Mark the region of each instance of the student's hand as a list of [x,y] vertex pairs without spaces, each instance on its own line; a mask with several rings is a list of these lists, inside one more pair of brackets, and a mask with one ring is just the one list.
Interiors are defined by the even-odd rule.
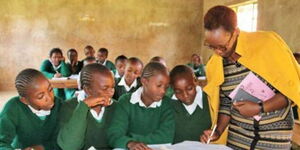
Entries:
[[200,141],[203,143],[207,143],[207,142],[210,137],[210,142],[211,141],[215,141],[219,139],[220,138],[219,131],[218,133],[216,129],[214,133],[211,137],[210,136],[212,131],[211,129],[207,130],[206,130],[202,133],[204,134],[200,137]]
[[105,105],[107,100],[107,99],[106,97],[102,97],[96,96],[98,97],[92,96],[90,96],[83,100],[84,103],[88,105],[88,107],[92,108],[93,107],[97,106],[98,105]]
[[57,78],[63,77],[62,76],[62,74],[58,73],[55,73],[54,77]]
[[21,150],[44,150],[44,147],[41,145],[38,145],[34,146],[28,147],[24,149]]
[[132,141],[128,143],[127,146],[129,150],[151,150],[151,148],[150,148],[145,144],[141,142],[138,142]]
[[259,104],[251,101],[245,100],[243,101],[233,103],[233,107],[237,110],[239,111],[239,113],[245,117],[252,117],[259,114],[260,112],[260,108]]

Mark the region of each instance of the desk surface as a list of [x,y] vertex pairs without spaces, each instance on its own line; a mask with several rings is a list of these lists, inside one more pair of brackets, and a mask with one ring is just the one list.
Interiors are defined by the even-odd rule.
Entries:
[[51,79],[49,80],[53,88],[78,88],[78,84],[76,79],[59,78],[58,78],[54,78],[56,79]]

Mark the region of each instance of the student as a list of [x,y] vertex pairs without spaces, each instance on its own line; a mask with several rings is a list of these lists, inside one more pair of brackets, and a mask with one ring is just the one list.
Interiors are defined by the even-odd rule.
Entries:
[[116,69],[115,66],[111,61],[107,60],[108,54],[108,50],[105,48],[100,48],[97,53],[97,63],[99,63],[105,66],[109,69],[111,70],[111,71]]
[[[150,60],[150,62],[157,62],[162,64],[167,68],[166,62],[164,58],[159,56],[154,56],[156,57],[152,57]],[[172,98],[173,94],[174,96],[174,92],[172,88],[173,87],[168,87],[168,88],[165,95],[169,97],[170,98]]]
[[205,77],[205,65],[203,64],[201,59],[199,55],[195,54],[193,54],[191,58],[191,62],[187,64],[188,66],[192,68],[196,77]]
[[[45,60],[42,64],[40,68],[41,72],[46,76],[46,78],[50,79],[54,78],[67,77],[71,75],[71,73],[64,60],[63,54],[61,49],[57,48],[53,48],[50,52],[49,59]],[[60,89],[54,88],[54,95],[64,100],[66,99],[66,94],[64,89]]]
[[112,70],[113,74],[114,72],[114,77],[117,79],[121,78],[124,74],[126,65],[128,60],[128,58],[126,56],[122,55],[118,56],[115,60],[115,63],[116,69]]
[[78,60],[78,54],[76,50],[74,49],[69,49],[67,53],[67,58],[68,56],[69,62],[67,64],[68,67],[71,72],[71,74],[79,74],[79,73],[81,70],[83,66],[83,62],[79,61]]
[[88,58],[84,59],[83,64],[83,66],[85,66],[89,64],[97,63],[96,60],[96,58],[94,57],[86,57]]
[[150,60],[150,62],[158,62],[162,64],[167,68],[167,66],[166,62],[164,58],[159,56],[154,56],[156,57],[152,57]]
[[104,66],[100,64],[89,64],[83,68],[81,72],[80,81],[85,93],[86,93],[86,97],[79,98],[75,98],[71,100],[66,102],[62,107],[60,124],[61,128],[58,138],[58,143],[60,147],[64,150],[86,150],[90,148],[101,149],[111,149],[108,145],[106,134],[106,132],[108,125],[111,121],[113,113],[115,109],[116,102],[111,98],[114,92],[114,81],[113,74]]
[[116,84],[115,89],[114,99],[118,100],[119,97],[126,93],[131,92],[131,93],[137,90],[141,85],[140,80],[139,78],[141,74],[143,69],[143,65],[142,61],[135,57],[132,57],[128,59],[128,62],[125,68],[125,72],[123,77],[119,79],[116,80]]
[[177,143],[188,140],[189,141],[200,141],[200,137],[203,133],[204,130],[210,129],[211,125],[211,121],[209,109],[209,105],[206,94],[202,91],[201,87],[196,84],[196,79],[192,70],[188,66],[182,65],[177,65],[170,73],[170,83],[174,90],[175,94],[176,100],[171,101],[173,106],[175,119],[175,135],[173,143]]
[[95,50],[94,49],[91,45],[87,45],[84,49],[84,53],[86,57],[86,58],[81,61],[83,61],[88,57],[94,57],[95,59]]
[[61,100],[55,97],[54,98],[53,90],[47,78],[40,72],[34,69],[25,69],[18,74],[15,81],[15,86],[19,95],[10,99],[6,104],[3,109],[0,115],[0,149],[15,149],[56,150],[58,149],[56,142],[56,139],[58,130],[57,126],[58,114],[60,106]]
[[149,144],[157,144],[172,143],[174,135],[175,125],[174,118],[169,98],[164,96],[169,83],[169,78],[167,69],[161,64],[152,62],[152,63],[147,64],[142,74],[141,81],[143,86],[133,93],[129,93],[124,95],[120,97],[119,102],[116,107],[112,122],[108,130],[109,144],[114,148],[128,148],[129,150],[140,149],[147,149]]

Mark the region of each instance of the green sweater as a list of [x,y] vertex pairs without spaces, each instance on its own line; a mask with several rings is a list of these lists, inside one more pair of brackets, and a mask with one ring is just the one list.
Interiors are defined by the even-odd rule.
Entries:
[[55,97],[55,104],[51,111],[51,114],[46,117],[45,120],[42,120],[32,112],[28,106],[24,104],[20,101],[20,97],[14,97],[8,101],[0,115],[0,150],[12,150],[18,148],[25,148],[30,146],[39,145],[43,145],[46,150],[55,150],[59,149],[56,143],[57,134],[59,129],[58,128],[58,113],[61,106],[61,100]]
[[121,96],[117,105],[115,113],[111,124],[107,132],[109,139],[109,143],[112,147],[117,148],[126,148],[129,141],[137,141],[142,142],[148,144],[155,144],[172,143],[174,135],[175,125],[173,113],[170,102],[170,99],[166,97],[163,98],[161,106],[154,108],[150,108],[140,107],[138,103],[134,104],[130,103],[131,93]]
[[[52,64],[47,58],[42,64],[40,68],[41,72],[47,77],[45,78],[51,79],[53,78],[56,72],[52,65]],[[69,98],[73,96],[71,96],[74,92],[75,91],[71,91],[62,89],[54,88],[54,92],[55,96],[56,96],[64,100]],[[68,67],[64,61],[61,61],[61,66],[57,71],[62,74],[63,77],[67,77],[71,75],[71,72]],[[67,98],[66,96],[67,94]]]
[[199,141],[203,131],[209,129],[211,126],[211,120],[207,98],[203,91],[203,109],[202,109],[198,106],[192,115],[189,114],[180,100],[172,100],[171,102],[173,106],[175,118],[175,135],[173,143],[177,143],[188,140],[189,141]]
[[92,146],[98,149],[112,149],[108,145],[107,137],[106,136],[106,132],[108,125],[111,121],[113,112],[115,111],[116,102],[109,106],[105,108],[105,111],[101,122],[96,121],[90,112],[90,108],[83,102],[78,102],[77,97],[71,100],[64,103],[62,107],[60,122],[61,129],[58,136],[58,143],[60,147],[64,150],[86,150]]
[[107,60],[106,60],[105,66],[112,71],[113,70],[117,68],[115,66],[111,61]]
[[198,65],[200,66],[195,66],[194,64],[190,63],[188,63],[187,66],[191,67],[193,70],[196,77],[206,76],[205,69],[205,65],[203,64]]
[[[40,68],[41,72],[49,79],[53,78],[56,72],[52,65],[52,64],[48,59],[44,61],[43,62]],[[68,67],[64,61],[61,61],[61,66],[57,71],[62,74],[63,77],[67,77],[71,75],[71,72]]]
[[132,88],[128,91],[126,91],[126,88],[124,86],[118,85],[122,78],[118,78],[120,79],[115,79],[116,83],[115,81],[115,92],[113,96],[114,99],[118,100],[122,95],[127,93],[131,93],[135,91],[142,86],[139,77],[137,80],[137,86]]

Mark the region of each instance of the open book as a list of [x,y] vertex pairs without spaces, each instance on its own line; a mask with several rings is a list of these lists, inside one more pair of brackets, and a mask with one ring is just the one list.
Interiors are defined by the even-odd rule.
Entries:
[[[235,89],[230,93],[229,97],[233,99],[235,101],[249,100],[254,102],[265,101],[271,98],[275,95],[274,91],[265,83],[257,77],[254,73],[250,72]],[[254,117],[256,120],[260,120],[261,117],[259,116],[254,116]]]

